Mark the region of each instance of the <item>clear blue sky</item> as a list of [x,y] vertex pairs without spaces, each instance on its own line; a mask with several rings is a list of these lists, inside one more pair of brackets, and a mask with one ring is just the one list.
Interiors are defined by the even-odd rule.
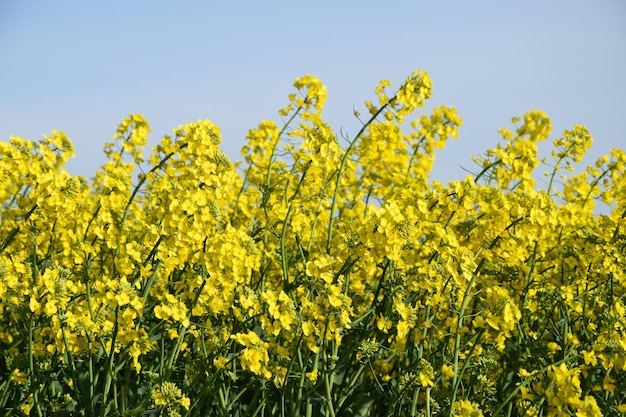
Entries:
[[103,161],[101,150],[123,117],[131,112],[145,114],[152,126],[151,145],[180,124],[206,117],[222,128],[224,151],[236,160],[247,131],[263,119],[278,119],[277,110],[286,104],[294,78],[308,73],[319,77],[329,88],[325,118],[336,129],[354,135],[358,126],[352,115],[354,106],[363,110],[362,102],[374,98],[373,90],[380,79],[390,79],[396,86],[417,67],[430,72],[435,92],[430,105],[455,105],[465,122],[458,140],[450,143],[435,163],[434,177],[444,181],[465,176],[459,166],[472,167],[470,155],[478,155],[498,142],[497,128],[509,126],[511,117],[539,107],[552,117],[555,137],[578,122],[587,126],[596,139],[588,163],[613,147],[624,148],[626,112],[626,2],[622,0],[480,1],[198,1],[68,1],[0,0],[0,140],[7,140],[11,134],[37,140],[54,129],[65,131],[75,144],[77,157],[66,166],[71,173],[91,176]]

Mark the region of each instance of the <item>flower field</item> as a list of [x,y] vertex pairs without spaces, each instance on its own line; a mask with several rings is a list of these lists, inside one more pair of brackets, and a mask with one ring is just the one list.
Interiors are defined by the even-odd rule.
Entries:
[[[462,122],[453,107],[438,107],[429,114],[418,114],[433,91],[428,74],[417,70],[396,89],[382,80],[358,117],[363,128],[351,138],[339,136],[321,117],[327,89],[313,76],[298,78],[286,107],[279,111],[282,122],[264,121],[248,133],[241,165],[233,163],[220,149],[220,128],[205,120],[178,127],[144,156],[150,125],[141,115],[129,115],[103,150],[108,158],[92,180],[70,174],[63,168],[74,149],[65,134],[56,131],[36,142],[16,137],[0,143],[0,410],[11,416],[462,416],[626,416],[626,151],[616,148],[589,167],[577,167],[593,140],[586,128],[577,125],[554,140],[552,155],[538,156],[537,144],[552,135],[549,117],[537,110],[513,119],[511,128],[501,129],[502,143],[474,158],[475,173],[446,185],[429,178],[436,152],[455,136]],[[599,201],[610,207],[603,215],[594,208]]]

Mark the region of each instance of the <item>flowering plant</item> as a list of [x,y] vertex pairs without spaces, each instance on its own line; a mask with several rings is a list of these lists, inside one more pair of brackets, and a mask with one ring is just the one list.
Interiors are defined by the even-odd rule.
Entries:
[[[413,116],[433,93],[429,75],[417,70],[393,94],[386,79],[376,89],[376,102],[367,102],[361,130],[344,144],[322,117],[327,88],[311,75],[297,79],[279,124],[265,120],[249,133],[242,154],[246,164],[233,164],[220,149],[220,130],[211,122],[202,120],[178,127],[155,146],[146,164],[143,153],[151,127],[141,115],[129,115],[104,150],[108,160],[91,180],[71,175],[62,167],[74,151],[66,134],[57,131],[37,142],[15,137],[0,144],[0,406],[14,415],[322,416],[593,416],[626,414],[626,153],[618,148],[578,174],[571,174],[593,141],[586,129],[578,125],[555,140],[551,159],[538,157],[537,143],[550,137],[550,119],[537,110],[513,119],[514,128],[500,130],[504,142],[478,157],[476,174],[445,184],[429,179],[437,150],[456,137],[461,120],[453,107],[440,106],[427,115]],[[547,166],[548,187],[537,187],[534,173],[539,164]],[[594,213],[596,200],[611,207],[607,214]]]

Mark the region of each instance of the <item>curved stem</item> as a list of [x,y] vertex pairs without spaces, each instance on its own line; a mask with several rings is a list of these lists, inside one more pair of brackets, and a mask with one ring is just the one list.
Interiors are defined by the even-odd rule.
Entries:
[[335,220],[334,214],[337,207],[338,194],[343,171],[352,150],[356,143],[361,137],[365,131],[371,124],[389,105],[391,103],[395,101],[397,96],[393,96],[388,102],[375,112],[365,124],[361,128],[354,138],[349,144],[345,151],[341,161],[339,169],[337,173],[337,177],[331,205],[327,244],[326,251],[328,255],[330,252]]
[[[452,405],[455,401],[459,383],[460,383],[459,359],[461,336],[461,331],[463,323],[465,311],[469,302],[471,289],[483,266],[487,258],[482,258],[471,277],[471,278],[466,288],[458,315],[454,346],[454,354],[453,365],[454,373],[452,383],[452,390],[450,404]],[[453,413],[453,407],[451,406],[448,413],[449,417],[452,417]]]

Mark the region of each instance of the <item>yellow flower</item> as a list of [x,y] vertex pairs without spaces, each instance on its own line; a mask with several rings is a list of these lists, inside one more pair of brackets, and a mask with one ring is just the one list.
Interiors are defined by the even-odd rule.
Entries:
[[11,380],[21,385],[25,385],[27,381],[27,374],[24,372],[16,368],[12,371],[11,376]]
[[549,342],[547,345],[548,349],[553,353],[562,349],[560,345],[554,342]]
[[382,314],[378,314],[380,315],[376,318],[376,325],[379,330],[386,334],[391,328],[393,324],[392,321],[387,318],[385,318]]
[[305,375],[311,382],[315,383],[317,381],[318,375],[318,368],[314,368],[312,371],[308,372],[307,371]]
[[221,369],[225,369],[229,361],[228,359],[223,356],[219,356],[213,359],[213,364],[216,368]]
[[580,385],[579,369],[569,369],[564,362],[558,366],[551,365],[548,369],[548,376],[554,384],[546,390],[546,397],[553,406],[558,408],[568,405],[577,406],[581,403],[580,396],[582,392]]
[[[522,380],[514,413],[527,416],[548,415],[600,416],[600,409],[626,412],[626,406],[606,402],[619,389],[618,374],[626,368],[626,347],[623,293],[623,214],[626,207],[626,152],[616,149],[572,175],[593,140],[586,128],[577,125],[554,141],[553,161],[538,156],[539,145],[552,131],[549,117],[536,109],[512,120],[513,126],[499,131],[503,141],[478,158],[475,175],[445,184],[430,177],[437,153],[463,124],[454,107],[439,106],[407,123],[402,123],[433,94],[429,75],[417,70],[393,93],[388,80],[381,81],[365,107],[373,117],[348,144],[321,118],[327,92],[321,81],[309,74],[295,80],[295,90],[279,113],[285,122],[263,121],[248,133],[242,153],[246,166],[232,163],[220,148],[221,130],[207,119],[178,126],[154,146],[148,169],[141,165],[150,127],[145,117],[131,114],[119,123],[112,142],[105,145],[106,161],[91,181],[68,174],[63,167],[74,150],[65,133],[55,131],[36,142],[14,137],[0,143],[0,342],[7,346],[31,346],[30,352],[7,352],[11,384],[28,385],[28,354],[43,373],[58,365],[62,377],[70,364],[86,376],[84,356],[114,361],[95,373],[130,367],[148,378],[153,405],[163,415],[183,414],[192,401],[176,386],[142,368],[142,356],[155,349],[153,357],[171,357],[190,385],[211,375],[238,384],[244,379],[257,386],[273,380],[276,386],[299,390],[304,379],[309,387],[328,371],[344,372],[343,367],[369,365],[365,378],[420,388],[417,407],[423,406],[423,387],[449,390],[456,369],[480,371],[479,383],[471,387],[472,398],[446,405],[455,416],[482,416],[478,402],[492,397],[498,379],[516,372]],[[499,369],[510,349],[524,351],[538,346],[555,361],[575,347],[581,356],[556,365],[548,360],[544,377],[527,360],[517,369]],[[339,360],[333,354],[344,340],[359,348]],[[535,187],[537,165],[548,165],[548,184]],[[18,406],[28,414],[34,405],[32,396]],[[607,214],[596,215],[595,203],[608,204]],[[207,369],[184,365],[203,362]],[[232,412],[247,395],[232,403]],[[72,378],[59,383],[73,386]]]
[[342,289],[335,285],[330,285],[329,288],[329,304],[333,307],[338,308],[342,306],[343,304]]
[[483,414],[478,405],[474,402],[466,400],[461,400],[455,402],[453,406],[454,411],[453,416],[458,417],[482,417]]
[[189,409],[190,405],[190,398],[184,395],[180,398],[179,403],[180,405],[187,410]]
[[615,379],[610,376],[608,374],[604,377],[603,382],[603,387],[601,388],[607,392],[614,392],[616,387],[615,384]]
[[576,412],[576,417],[602,417],[603,414],[594,397],[590,396],[585,396],[581,406],[580,406]]
[[597,358],[594,351],[593,350],[589,351],[585,350],[580,351],[583,355],[584,361],[586,365],[590,365],[595,366],[597,363]]
[[184,395],[180,389],[174,383],[166,381],[160,384],[151,391],[151,396],[155,405],[166,407],[169,411],[177,411],[180,406],[189,410],[190,403],[190,399]]
[[443,364],[442,367],[442,374],[445,380],[452,379],[454,376],[454,370],[453,366],[447,364]]
[[[20,408],[20,409],[26,416],[30,415],[30,412],[32,408],[32,403],[28,402],[30,403],[23,404]],[[33,398],[29,397],[29,400],[32,401],[32,399]],[[31,395],[32,397],[32,394]]]

